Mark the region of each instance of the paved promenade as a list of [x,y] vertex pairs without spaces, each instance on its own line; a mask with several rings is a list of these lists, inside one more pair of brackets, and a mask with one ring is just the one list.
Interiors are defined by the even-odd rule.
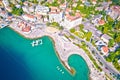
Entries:
[[81,56],[86,62],[89,68],[90,72],[90,76],[91,80],[107,80],[104,78],[104,74],[99,73],[93,66],[93,64],[85,52],[81,49],[76,46],[71,42],[66,40],[64,37],[65,36],[60,36],[59,33],[60,33],[59,31],[55,32],[54,30],[54,32],[50,32],[48,28],[41,29],[37,28],[38,29],[33,29],[31,33],[27,34],[22,32],[17,26],[16,28],[14,24],[10,24],[10,25],[9,27],[13,29],[17,32],[21,34],[23,36],[27,38],[32,38],[30,39],[37,38],[44,36],[49,36],[54,40],[55,44],[54,43],[55,47],[55,48],[57,52],[60,59],[69,70],[71,70],[70,66],[69,66],[67,61],[68,61],[69,56],[73,54],[77,54]]

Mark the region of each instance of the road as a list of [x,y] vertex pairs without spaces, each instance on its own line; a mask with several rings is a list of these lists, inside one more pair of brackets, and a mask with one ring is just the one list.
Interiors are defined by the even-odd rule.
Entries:
[[[103,65],[103,68],[102,68],[104,71],[105,72],[111,76],[110,73],[115,74],[113,75],[118,75],[119,73],[116,69],[106,62],[106,61],[102,56],[101,54],[100,56],[100,53],[91,43],[80,38],[76,36],[69,31],[67,30],[63,30],[66,32],[75,37],[75,39],[76,39],[81,42],[85,42],[88,47],[90,50],[95,52],[95,56],[99,59],[99,63],[100,61]],[[106,68],[107,68],[107,69],[106,70]]]

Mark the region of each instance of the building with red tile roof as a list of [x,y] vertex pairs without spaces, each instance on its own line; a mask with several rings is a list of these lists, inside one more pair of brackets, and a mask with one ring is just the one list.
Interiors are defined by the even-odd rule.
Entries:
[[82,17],[81,16],[79,13],[75,13],[75,16],[72,16],[69,14],[66,15],[67,20],[71,21],[75,20]]
[[60,9],[56,7],[50,7],[50,11],[49,14],[53,14],[54,13],[55,14],[60,12]]
[[111,11],[109,15],[114,19],[115,19],[120,16],[120,6],[116,6],[118,5],[114,6],[111,6],[110,10],[111,8]]
[[59,8],[55,7],[50,7],[49,17],[49,21],[52,22],[58,22],[62,21],[62,13]]
[[104,55],[108,55],[109,49],[107,46],[103,46],[102,48],[101,46],[101,51]]
[[49,7],[38,5],[35,7],[35,13],[42,15],[47,15],[49,11]]
[[61,10],[62,9],[65,9],[66,8],[66,4],[64,3],[60,5]]
[[22,16],[25,20],[35,22],[36,21],[36,17],[32,15],[28,14],[25,14]]
[[21,30],[24,32],[28,32],[27,33],[31,31],[31,28],[32,24],[27,24],[26,22],[22,21],[17,24],[17,25],[20,29]]
[[37,20],[41,20],[42,21],[43,20],[43,16],[39,14],[35,14],[35,18],[36,16]]
[[27,25],[25,22],[22,21],[18,23],[17,26],[21,29]]
[[22,30],[24,32],[30,32],[31,31],[31,27],[29,26],[25,26],[27,27],[23,27]]
[[81,0],[82,2],[83,3],[84,3],[88,0]]
[[25,1],[23,4],[26,6],[28,6],[29,2],[28,4],[28,1]]
[[0,14],[0,16],[5,17],[7,16],[6,13],[7,15],[6,11],[2,11],[1,9]]
[[104,25],[105,23],[105,21],[104,20],[100,20],[98,21],[99,25]]
[[96,3],[96,0],[92,0],[92,2],[95,6]]
[[70,29],[80,24],[81,24],[82,20],[82,18],[80,14],[81,13],[75,13],[75,16],[69,15],[71,14],[66,14],[65,16],[64,23],[62,25],[66,27],[68,29]]
[[65,14],[68,14],[73,11],[69,8],[66,8]]

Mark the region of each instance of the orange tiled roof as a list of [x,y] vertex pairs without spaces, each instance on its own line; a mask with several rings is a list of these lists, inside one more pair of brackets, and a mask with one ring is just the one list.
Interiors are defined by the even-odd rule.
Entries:
[[96,0],[92,0],[92,2],[96,2]]
[[104,20],[100,20],[97,22],[101,25],[104,25],[105,23],[105,21]]
[[24,15],[30,18],[36,18],[34,16],[29,14],[26,14]]
[[61,4],[60,7],[66,7],[66,6],[65,2],[64,4]]
[[49,12],[49,14],[59,14],[59,12]]
[[43,16],[39,14],[35,14],[35,16],[39,19],[43,18],[41,17]]
[[70,8],[66,8],[66,12],[71,12],[71,9]]
[[107,46],[103,46],[102,49],[102,50],[104,53],[108,53],[109,52],[109,48]]
[[72,16],[69,14],[66,15],[66,18],[71,21],[75,20],[81,17],[80,13],[76,13],[75,16]]
[[51,11],[53,9],[59,9],[56,7],[50,7]]
[[51,8],[51,12],[48,13],[52,14],[58,14],[60,11],[60,9],[56,7],[51,7],[50,10]]
[[22,4],[27,5],[28,5],[28,2],[26,1]]
[[23,30],[21,31],[25,32],[29,32],[31,29],[31,27],[29,26],[27,26],[21,29]]

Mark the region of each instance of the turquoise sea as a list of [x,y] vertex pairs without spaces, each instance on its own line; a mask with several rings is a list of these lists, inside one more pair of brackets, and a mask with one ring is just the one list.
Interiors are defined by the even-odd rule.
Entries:
[[0,80],[89,80],[89,71],[88,67],[86,63],[81,56],[77,55],[72,55],[70,56],[68,61],[70,66],[76,71],[75,75],[71,75],[70,73],[64,66],[59,59],[55,51],[53,42],[50,38],[46,36],[41,38],[43,42],[43,44],[38,46],[32,47],[32,45],[30,43],[34,40],[27,39],[10,29],[6,27],[0,30]]

